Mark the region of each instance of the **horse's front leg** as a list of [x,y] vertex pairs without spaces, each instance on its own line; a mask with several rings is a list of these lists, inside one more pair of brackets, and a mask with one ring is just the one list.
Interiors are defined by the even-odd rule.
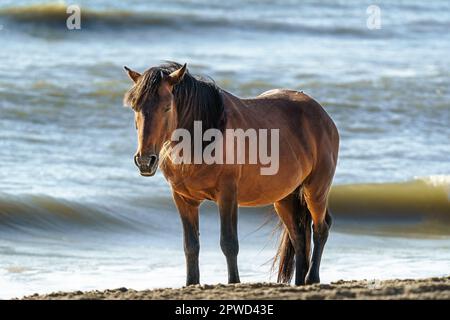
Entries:
[[227,260],[228,276],[228,283],[239,283],[240,281],[237,262],[237,259],[239,248],[237,228],[238,210],[237,197],[235,189],[227,186],[221,191],[217,202],[219,209],[221,228],[220,246]]
[[184,247],[186,262],[187,273],[186,284],[187,285],[199,284],[199,264],[198,260],[200,247],[199,240],[199,220],[198,209],[200,202],[188,199],[174,192],[173,196],[182,221],[184,236]]

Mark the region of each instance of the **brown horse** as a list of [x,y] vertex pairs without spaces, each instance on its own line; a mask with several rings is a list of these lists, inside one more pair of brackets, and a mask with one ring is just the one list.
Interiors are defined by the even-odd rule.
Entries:
[[[295,261],[295,285],[319,283],[319,266],[331,223],[327,207],[327,200],[338,157],[339,137],[336,126],[320,104],[305,94],[290,90],[272,90],[252,99],[241,99],[219,88],[212,82],[191,75],[184,66],[173,62],[148,69],[142,74],[125,67],[134,85],[127,93],[123,101],[135,111],[135,120],[138,138],[138,146],[134,160],[142,176],[153,176],[159,166],[171,186],[174,200],[180,214],[184,232],[184,246],[187,269],[187,285],[199,283],[199,205],[205,200],[211,200],[217,203],[219,209],[221,228],[220,244],[227,261],[229,283],[240,282],[236,257],[239,249],[237,230],[238,206],[263,206],[273,203],[284,228],[279,248],[274,263],[279,259],[278,282],[288,282],[292,279]],[[278,171],[271,175],[261,174],[262,162],[258,160],[257,164],[241,163],[225,164],[187,163],[179,164],[166,152],[174,146],[170,136],[177,129],[183,129],[193,135],[194,121],[201,121],[203,133],[210,128],[222,132],[229,129],[279,129]],[[313,223],[313,252],[310,263],[311,218]],[[222,150],[226,153],[231,151],[226,146],[230,142],[224,141]],[[249,152],[251,146],[247,144],[244,151]],[[233,146],[232,151],[242,151]]]

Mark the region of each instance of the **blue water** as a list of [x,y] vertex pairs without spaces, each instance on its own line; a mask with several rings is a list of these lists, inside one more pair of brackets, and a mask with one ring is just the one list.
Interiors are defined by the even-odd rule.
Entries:
[[[405,182],[422,176],[449,187],[450,165],[450,37],[450,3],[446,1],[376,1],[381,10],[381,29],[371,30],[366,26],[368,1],[126,1],[77,1],[82,11],[81,30],[67,31],[65,7],[73,3],[19,0],[3,0],[0,5],[0,216],[0,297],[19,296],[26,293],[122,286],[140,288],[183,285],[184,271],[180,224],[170,200],[167,184],[160,174],[149,180],[139,176],[132,160],[136,142],[132,110],[122,108],[122,96],[131,84],[122,70],[123,64],[142,71],[165,60],[186,61],[191,72],[213,78],[219,86],[242,97],[254,96],[268,89],[283,87],[302,90],[319,101],[336,122],[341,136],[340,157],[335,179],[336,184]],[[450,263],[449,239],[407,239],[335,233],[326,247],[321,278],[329,282],[338,279],[416,277],[448,274]],[[269,280],[266,261],[275,254],[274,241],[265,247],[272,225],[257,231],[266,218],[264,214],[241,215],[242,223],[240,264],[243,281]],[[225,281],[224,261],[218,246],[216,216],[208,212],[202,223],[202,278],[207,282]]]

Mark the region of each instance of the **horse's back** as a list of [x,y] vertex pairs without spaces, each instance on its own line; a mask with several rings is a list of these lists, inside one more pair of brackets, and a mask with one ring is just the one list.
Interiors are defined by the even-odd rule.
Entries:
[[314,100],[302,91],[298,91],[290,89],[272,89],[267,91],[266,91],[257,96],[256,99],[284,99],[292,101],[301,101]]
[[302,91],[298,91],[289,89],[274,89],[263,92],[254,99],[257,100],[262,100],[271,101],[271,105],[279,107],[281,110],[285,109],[285,111],[289,116],[291,118],[296,115],[300,117],[301,121],[305,121],[313,127],[319,128],[317,134],[324,133],[330,136],[331,139],[338,139],[338,131],[333,121],[324,108],[314,99]]
[[[262,93],[256,97],[251,99],[237,99],[244,108],[238,108],[238,118],[244,117],[232,124],[238,128],[240,123],[249,123],[255,126],[278,128],[283,129],[281,133],[288,136],[289,144],[292,145],[295,140],[302,145],[301,147],[302,151],[310,154],[316,152],[321,153],[326,157],[331,152],[336,159],[339,145],[339,135],[336,125],[322,105],[313,98],[303,92],[289,89],[273,89]],[[312,148],[316,150],[304,150]],[[316,154],[314,157],[321,156]]]

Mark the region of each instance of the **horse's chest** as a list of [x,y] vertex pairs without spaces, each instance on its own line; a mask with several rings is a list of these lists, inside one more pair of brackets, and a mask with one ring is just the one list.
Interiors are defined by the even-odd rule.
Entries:
[[189,168],[184,168],[187,170],[183,170],[182,166],[178,166],[172,167],[161,168],[166,179],[174,191],[187,197],[199,200],[214,200],[217,192],[216,186],[217,180],[217,175],[211,174],[211,172],[206,173],[201,170],[189,170]]

